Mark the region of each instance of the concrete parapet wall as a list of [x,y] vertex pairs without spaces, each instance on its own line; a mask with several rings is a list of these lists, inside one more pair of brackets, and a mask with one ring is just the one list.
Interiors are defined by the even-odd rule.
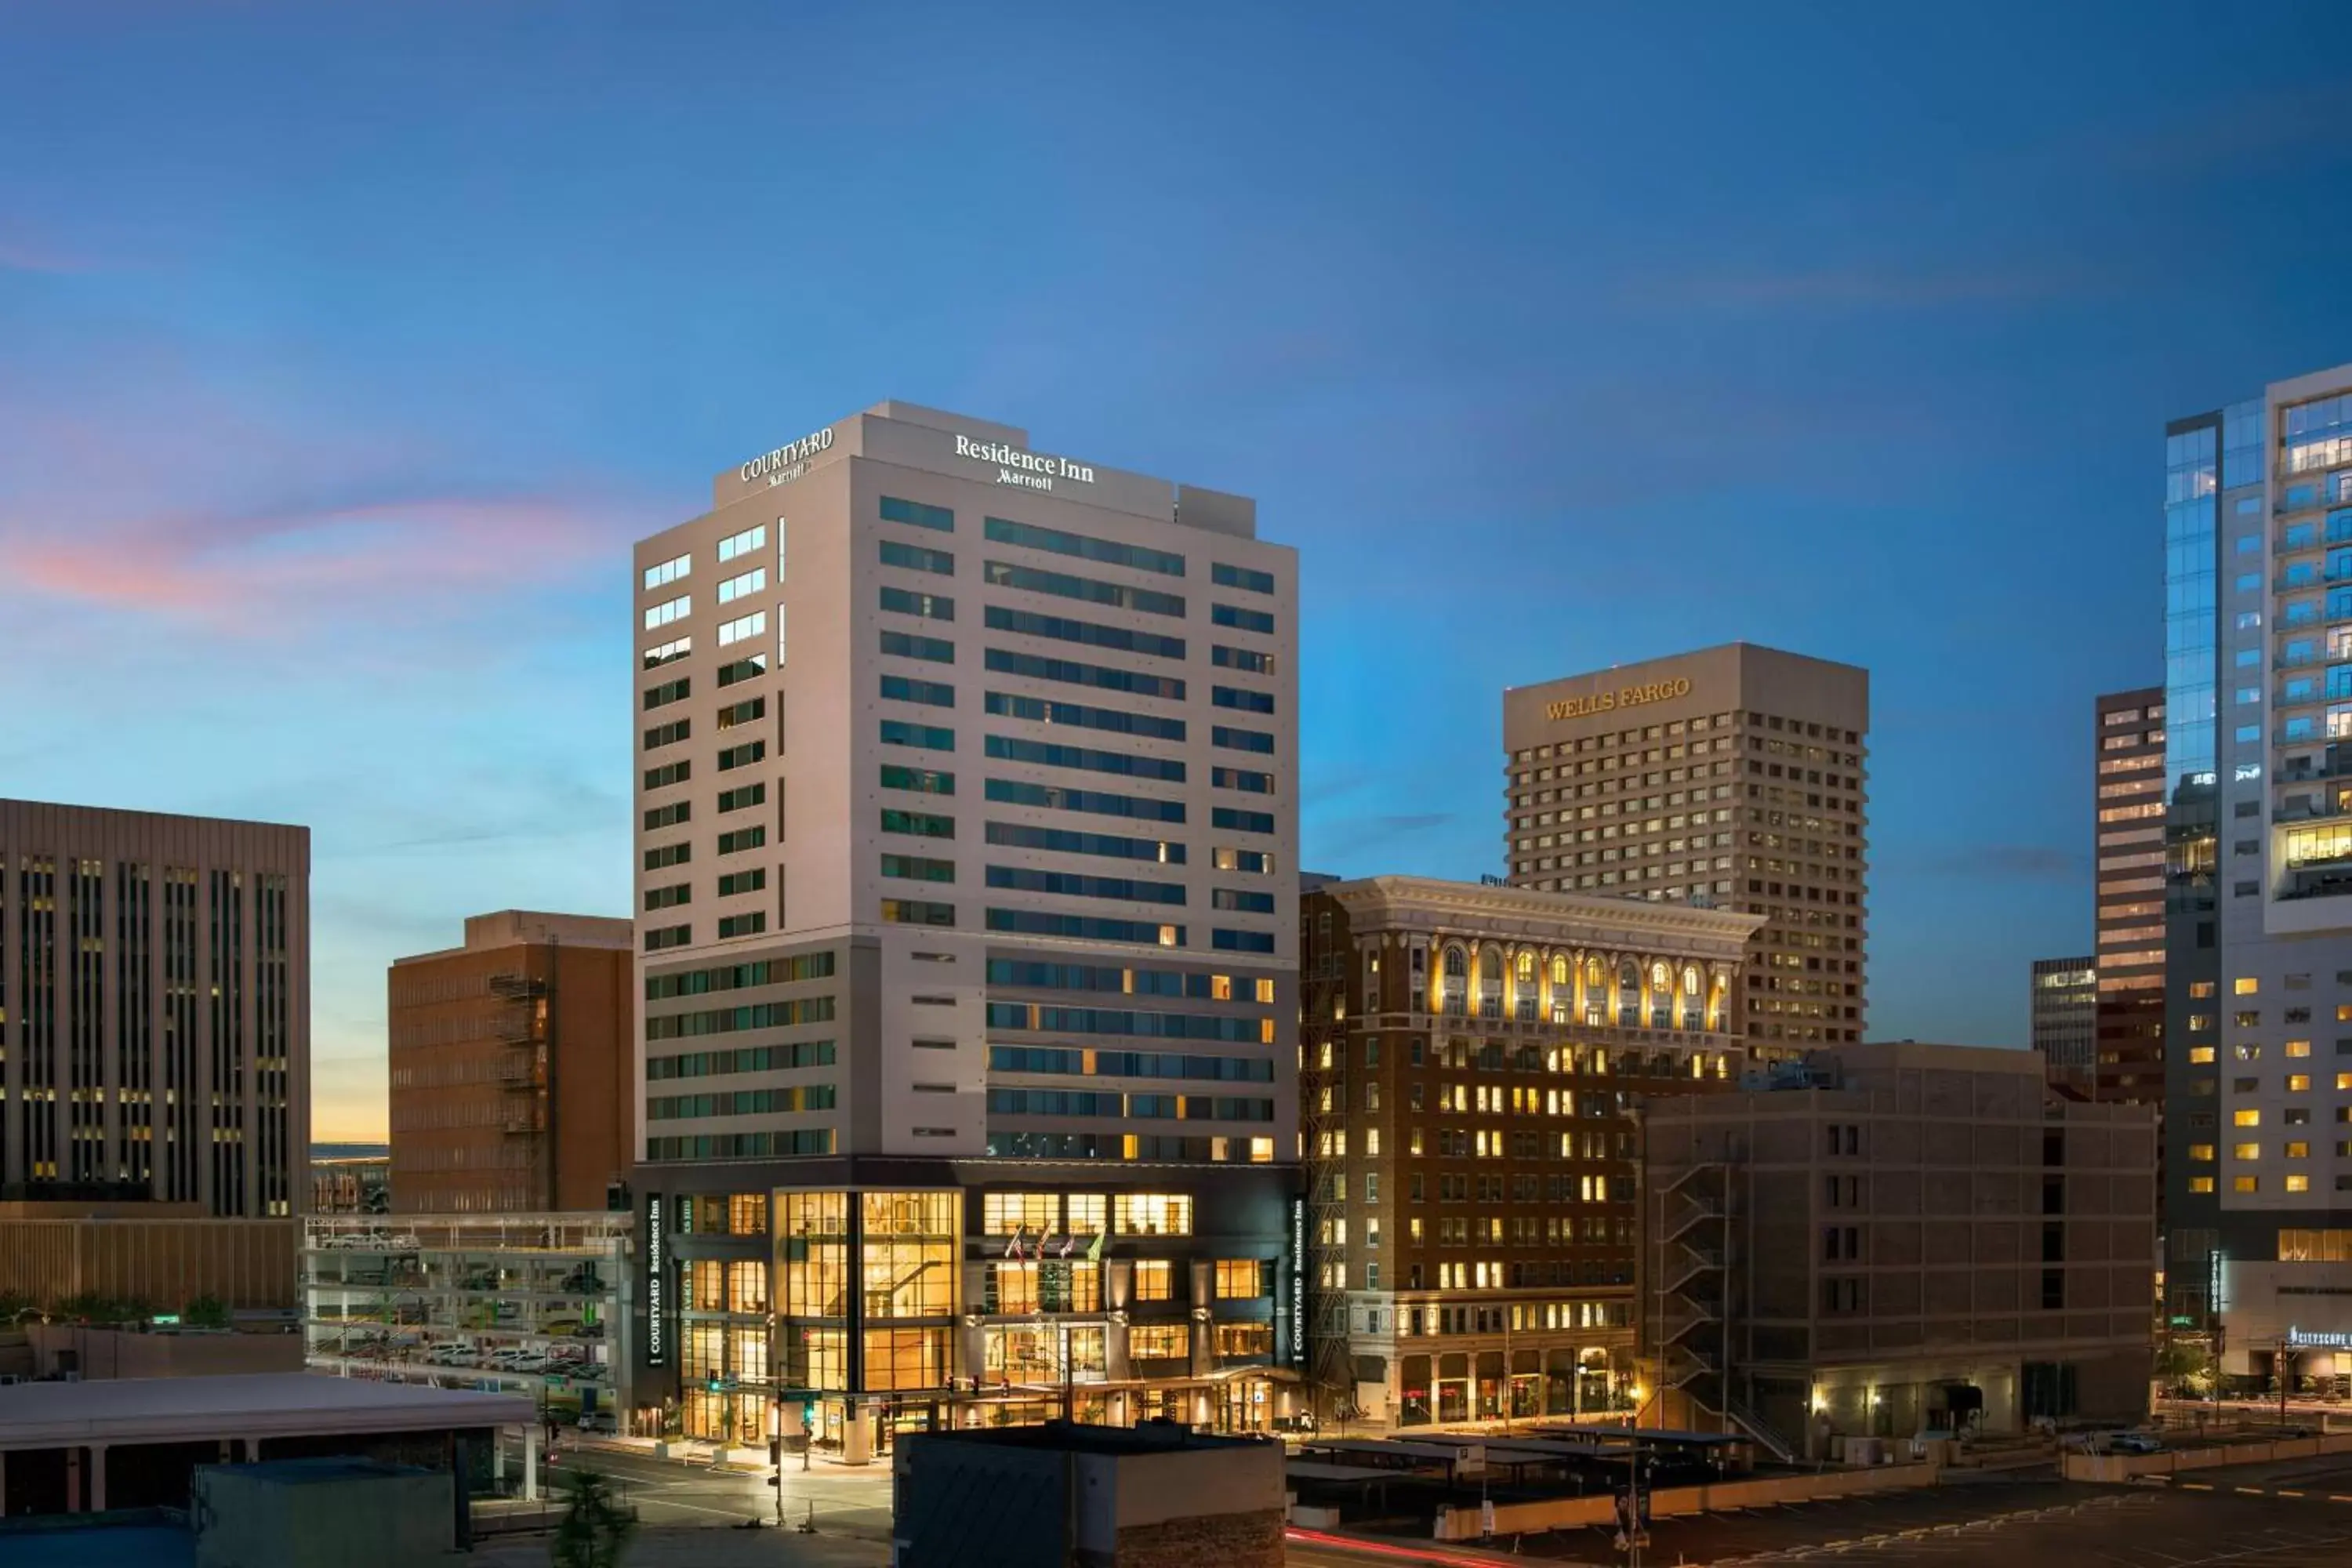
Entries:
[[[1706,1486],[1663,1489],[1651,1495],[1650,1512],[1653,1519],[1870,1494],[1933,1485],[1940,1472],[1933,1464],[1908,1464],[1803,1475],[1757,1478]],[[1615,1499],[1606,1494],[1496,1505],[1494,1534],[1502,1536],[1612,1522],[1615,1517]],[[1478,1509],[1441,1510],[1433,1533],[1439,1541],[1475,1540],[1482,1531]]]
[[2067,1454],[2063,1461],[2064,1478],[2071,1481],[2121,1483],[2141,1477],[2214,1468],[2352,1452],[2352,1433],[2316,1437],[2244,1442],[2141,1455],[2109,1454],[2105,1455]]

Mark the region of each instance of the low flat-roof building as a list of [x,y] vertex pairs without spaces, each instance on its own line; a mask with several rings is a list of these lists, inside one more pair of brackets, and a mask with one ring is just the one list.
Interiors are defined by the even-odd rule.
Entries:
[[[539,1412],[528,1398],[294,1373],[79,1383],[32,1383],[0,1388],[0,1513],[21,1514],[93,1512],[121,1507],[185,1507],[194,1468],[218,1463],[330,1455],[354,1456],[468,1474],[499,1427],[536,1428]],[[536,1446],[525,1441],[525,1493],[536,1493]]]
[[1055,1568],[1076,1562],[1106,1568],[1164,1568],[1213,1562],[1222,1568],[1279,1568],[1285,1558],[1285,1447],[1274,1442],[1201,1434],[1182,1424],[1150,1420],[1131,1428],[1051,1421],[1040,1426],[925,1433],[902,1440],[894,1455],[895,1562],[902,1568],[985,1564],[992,1568]]
[[1832,1435],[1900,1436],[1948,1426],[2014,1430],[2032,1417],[2137,1418],[2147,1407],[2154,1260],[2156,1132],[2150,1106],[2073,1103],[2048,1093],[2037,1053],[1905,1042],[1826,1048],[1738,1094],[1651,1101],[1644,1116],[1645,1256],[1641,1338],[1658,1391],[1643,1418],[1691,1428],[1745,1429],[1782,1454],[1821,1455]]
[[0,1202],[0,1299],[16,1295],[51,1312],[89,1315],[70,1309],[103,1304],[136,1310],[137,1316],[177,1311],[200,1298],[211,1297],[236,1312],[290,1316],[297,1304],[296,1261],[301,1223],[293,1218],[215,1216],[194,1202]]

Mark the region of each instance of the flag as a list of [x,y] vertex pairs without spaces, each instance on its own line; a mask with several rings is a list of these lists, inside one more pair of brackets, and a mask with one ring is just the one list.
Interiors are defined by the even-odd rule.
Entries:
[[1056,1255],[1063,1258],[1068,1258],[1076,1248],[1076,1237],[1074,1232],[1067,1234]]
[[1008,1258],[1016,1259],[1023,1258],[1022,1239],[1025,1230],[1025,1226],[1019,1226],[1009,1240],[1003,1256]]
[[1095,1236],[1087,1250],[1087,1256],[1089,1261],[1098,1262],[1102,1259],[1107,1235],[1105,1231],[1098,1231]]

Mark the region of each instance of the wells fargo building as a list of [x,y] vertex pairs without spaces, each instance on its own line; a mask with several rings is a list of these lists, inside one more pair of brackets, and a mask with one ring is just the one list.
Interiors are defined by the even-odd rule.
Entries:
[[1734,1026],[1762,1055],[1794,1054],[1818,1045],[1857,1043],[1866,1026],[1868,673],[1861,668],[1740,642],[1506,691],[1506,860],[1515,886],[1709,907],[1765,916],[1747,957],[1742,1013]]

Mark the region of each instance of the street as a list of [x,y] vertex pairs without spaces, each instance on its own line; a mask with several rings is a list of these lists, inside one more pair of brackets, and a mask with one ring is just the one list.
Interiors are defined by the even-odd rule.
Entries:
[[[558,1497],[565,1472],[587,1468],[604,1473],[638,1510],[645,1526],[677,1525],[726,1526],[751,1518],[774,1521],[777,1494],[761,1473],[715,1472],[702,1465],[655,1458],[648,1454],[624,1448],[582,1447],[567,1441],[558,1463],[540,1469],[542,1494]],[[785,1521],[793,1525],[813,1517],[820,1533],[887,1543],[891,1519],[891,1471],[886,1460],[858,1470],[820,1461],[807,1473],[799,1469],[799,1457],[787,1454],[782,1492]],[[506,1463],[509,1478],[520,1473],[520,1457],[510,1448]]]
[[[1956,1485],[1826,1503],[1737,1511],[1654,1522],[1644,1562],[1727,1568],[1833,1561],[1878,1568],[1955,1568],[1997,1561],[2005,1568],[2192,1568],[2226,1562],[2252,1568],[2352,1568],[2352,1502],[2242,1493],[2225,1487],[2210,1492],[2028,1482]],[[1490,1564],[1496,1552],[1556,1563],[1615,1565],[1626,1561],[1610,1529],[1592,1528],[1453,1550],[1427,1542],[1379,1542],[1361,1550],[1327,1539],[1291,1539],[1288,1561],[1313,1568],[1364,1568],[1374,1563]]]

